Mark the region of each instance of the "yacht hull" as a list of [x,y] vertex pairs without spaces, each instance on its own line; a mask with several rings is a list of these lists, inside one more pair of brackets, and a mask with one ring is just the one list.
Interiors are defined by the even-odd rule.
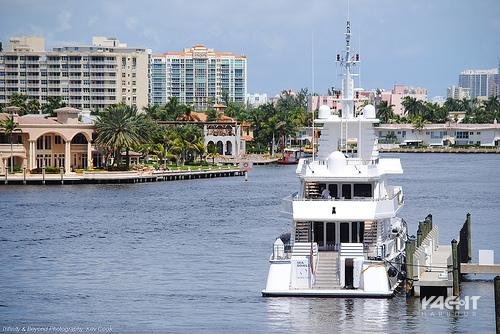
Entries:
[[337,290],[317,289],[309,289],[305,290],[300,290],[278,291],[272,291],[262,290],[262,296],[267,297],[317,297],[340,298],[392,298],[394,294],[394,291],[386,292],[368,292],[357,290],[353,290],[341,289]]

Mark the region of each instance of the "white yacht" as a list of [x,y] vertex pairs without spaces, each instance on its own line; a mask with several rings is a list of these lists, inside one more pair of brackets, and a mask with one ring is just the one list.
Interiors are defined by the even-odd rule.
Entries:
[[375,126],[378,122],[374,106],[367,105],[357,110],[354,89],[353,70],[359,60],[359,55],[350,53],[350,24],[348,20],[347,25],[345,53],[336,57],[343,70],[342,94],[339,100],[341,107],[341,116],[335,115],[328,106],[321,106],[315,124],[318,128],[318,151],[312,158],[300,159],[296,172],[300,180],[300,190],[289,198],[293,220],[293,233],[278,238],[274,243],[266,287],[261,293],[265,296],[317,296],[340,297],[391,297],[404,277],[404,254],[407,231],[406,223],[397,215],[403,204],[403,188],[389,185],[387,175],[403,173],[400,160],[379,158]]

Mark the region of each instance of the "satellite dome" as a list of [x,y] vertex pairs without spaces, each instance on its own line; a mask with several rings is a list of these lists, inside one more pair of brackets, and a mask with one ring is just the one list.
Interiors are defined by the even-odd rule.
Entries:
[[369,104],[363,108],[363,113],[364,117],[368,119],[372,119],[376,118],[376,113],[375,108],[373,105]]
[[342,152],[338,151],[334,151],[328,156],[327,161],[328,170],[333,173],[333,172],[338,173],[342,173],[345,169],[347,166],[347,161],[345,156]]
[[318,118],[322,119],[326,119],[330,117],[331,113],[331,109],[326,105],[321,105],[319,109]]

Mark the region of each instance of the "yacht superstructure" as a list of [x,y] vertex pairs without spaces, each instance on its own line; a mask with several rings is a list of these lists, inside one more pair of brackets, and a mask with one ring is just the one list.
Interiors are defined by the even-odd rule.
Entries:
[[404,173],[399,159],[379,158],[374,127],[377,123],[375,108],[370,104],[356,111],[353,68],[359,60],[359,55],[351,53],[350,46],[351,30],[347,21],[346,46],[343,55],[337,55],[337,60],[343,68],[342,94],[339,100],[342,116],[334,115],[328,106],[321,106],[315,123],[318,127],[318,151],[312,158],[300,159],[296,172],[300,181],[300,190],[289,198],[294,227],[290,240],[276,239],[270,259],[270,266],[266,287],[261,293],[265,296],[316,296],[391,297],[401,280],[404,269],[404,250],[407,233],[406,223],[396,215],[403,205],[403,193],[401,187],[388,185],[387,175]]

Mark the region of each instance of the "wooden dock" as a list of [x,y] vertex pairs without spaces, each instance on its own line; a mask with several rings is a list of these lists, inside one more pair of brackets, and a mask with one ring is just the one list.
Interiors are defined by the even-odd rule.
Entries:
[[453,278],[449,269],[452,263],[452,255],[451,246],[439,245],[439,234],[438,227],[432,223],[432,215],[428,215],[424,221],[419,222],[419,227],[417,233],[417,238],[408,240],[406,245],[407,273],[407,293],[418,297],[428,295],[451,295],[453,284]]
[[500,274],[500,265],[498,264],[487,264],[467,263],[461,263],[460,266],[460,273],[463,274]]
[[200,169],[181,171],[165,171],[143,172],[90,172],[63,174],[36,174],[32,175],[24,174],[7,175],[2,176],[3,180],[0,185],[19,184],[100,184],[139,183],[197,179],[238,176],[244,176],[246,172],[239,168],[221,168],[217,169]]
[[442,295],[445,296],[460,296],[460,282],[465,274],[500,274],[500,264],[479,264],[471,263],[472,256],[471,235],[471,215],[467,214],[466,219],[460,231],[458,240],[452,240],[450,245],[438,245],[438,229],[436,225],[432,223],[432,215],[428,215],[425,220],[419,223],[416,239],[408,239],[406,246],[406,255],[407,277],[406,290],[408,295],[413,295],[418,297]]

